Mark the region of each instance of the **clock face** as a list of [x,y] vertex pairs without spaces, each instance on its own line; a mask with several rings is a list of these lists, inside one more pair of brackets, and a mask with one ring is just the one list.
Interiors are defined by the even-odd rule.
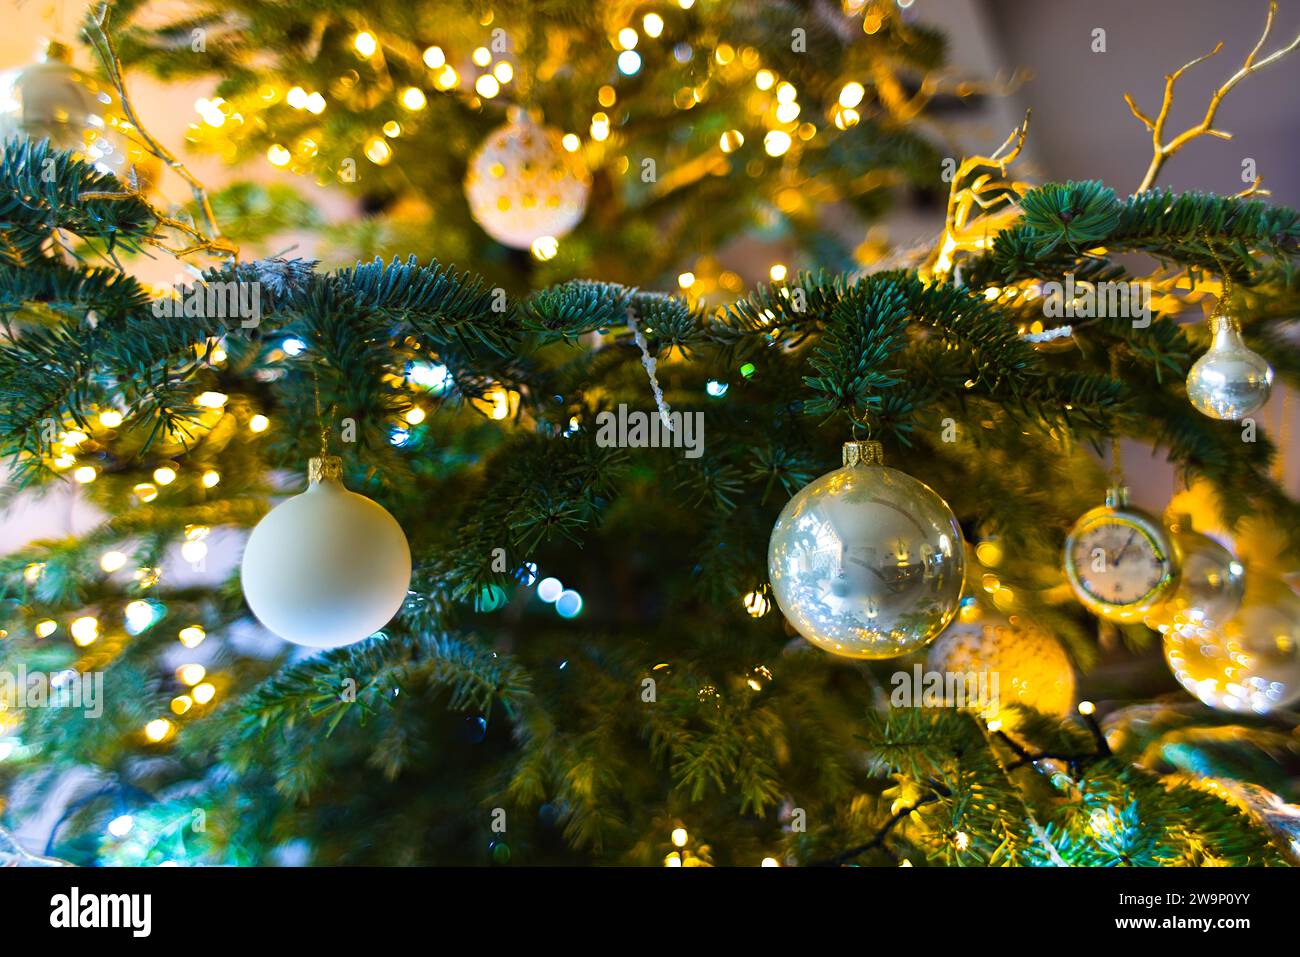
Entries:
[[1174,580],[1170,547],[1160,527],[1142,517],[1115,510],[1102,510],[1100,514],[1084,516],[1067,541],[1067,568],[1071,582],[1082,601],[1099,614],[1119,620],[1130,620],[1129,616],[1146,610],[1168,591]]

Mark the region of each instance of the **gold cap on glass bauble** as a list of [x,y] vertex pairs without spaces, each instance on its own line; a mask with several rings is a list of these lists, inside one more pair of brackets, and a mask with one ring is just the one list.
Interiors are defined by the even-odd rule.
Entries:
[[1245,344],[1236,321],[1227,316],[1212,316],[1210,320],[1213,336],[1212,347],[1191,368],[1186,383],[1189,401],[1200,412],[1210,417],[1223,420],[1238,420],[1261,408],[1270,396],[1274,373],[1268,362]]
[[310,485],[326,480],[341,481],[343,474],[343,465],[341,456],[322,455],[309,459],[308,467],[308,477]]
[[964,550],[959,524],[946,502],[928,486],[909,475],[883,465],[879,442],[850,442],[843,449],[845,466],[820,477],[799,491],[784,508],[773,529],[769,545],[768,566],[773,595],[790,624],[808,641],[828,652],[850,658],[890,658],[924,647],[946,626],[956,612],[963,582]]

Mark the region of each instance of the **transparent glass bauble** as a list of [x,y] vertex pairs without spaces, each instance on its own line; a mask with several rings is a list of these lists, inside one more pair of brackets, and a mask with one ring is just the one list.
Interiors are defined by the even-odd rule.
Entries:
[[[834,654],[852,658],[890,658],[925,646],[950,622],[959,604],[963,581],[964,551],[960,528],[949,506],[935,491],[906,473],[879,464],[857,463],[823,475],[798,492],[785,507],[772,530],[768,555],[769,577],[778,606],[795,629],[812,644]],[[880,462],[876,443],[849,443],[876,447],[871,461]]]
[[1300,699],[1300,596],[1282,581],[1252,575],[1239,613],[1220,627],[1208,627],[1188,615],[1177,615],[1164,635],[1164,654],[1171,671],[1185,689],[1209,706],[1225,711],[1265,713],[1288,707]]
[[1242,603],[1245,587],[1245,568],[1231,551],[1211,537],[1192,530],[1190,520],[1181,517],[1172,528],[1175,547],[1180,559],[1179,581],[1174,594],[1147,617],[1146,624],[1163,632],[1176,616],[1202,623],[1208,627],[1224,624],[1236,615]]
[[1222,318],[1218,323],[1211,349],[1195,363],[1189,373],[1186,384],[1189,401],[1201,413],[1216,419],[1238,420],[1260,408],[1269,397],[1273,380],[1273,370],[1265,359],[1247,346],[1233,323]]

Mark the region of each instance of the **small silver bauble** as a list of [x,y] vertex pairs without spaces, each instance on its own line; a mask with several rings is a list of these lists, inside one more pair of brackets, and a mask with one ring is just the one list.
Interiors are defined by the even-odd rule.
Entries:
[[1269,397],[1273,380],[1273,370],[1265,359],[1246,345],[1236,322],[1226,315],[1210,319],[1214,337],[1211,349],[1192,366],[1186,384],[1189,401],[1198,411],[1212,418],[1227,420],[1239,420],[1262,407]]
[[776,602],[793,627],[810,642],[831,653],[852,658],[890,658],[916,650],[936,638],[957,611],[963,582],[964,550],[960,528],[949,506],[936,492],[910,475],[884,466],[879,442],[849,442],[844,445],[844,466],[817,479],[799,491],[784,508],[773,529],[768,554],[769,574]]

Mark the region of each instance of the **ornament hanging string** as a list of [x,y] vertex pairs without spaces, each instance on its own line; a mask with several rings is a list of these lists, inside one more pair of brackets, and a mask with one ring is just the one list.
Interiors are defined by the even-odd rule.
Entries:
[[1217,334],[1220,323],[1225,323],[1229,329],[1240,331],[1239,324],[1226,308],[1232,294],[1232,280],[1227,267],[1215,248],[1209,234],[1208,230],[1203,228],[1200,234],[1208,251],[1218,266],[1221,277],[1221,291],[1208,319],[1211,336]]
[[662,389],[657,379],[655,357],[649,352],[647,340],[638,325],[633,308],[629,305],[627,309],[627,324],[641,353],[641,362],[647,374],[661,422],[669,432],[674,431],[668,404],[664,398]]
[[320,394],[318,368],[314,363],[312,367],[313,390],[315,409],[315,416],[320,429],[320,457],[324,458],[329,456],[329,438],[336,409],[336,405],[332,403],[329,408],[328,417],[323,415]]
[[[1111,462],[1110,475],[1112,488],[1119,489],[1124,486],[1124,474],[1120,435],[1113,434],[1110,440]],[[1119,354],[1117,348],[1112,350],[1110,358],[1110,373],[1112,378],[1119,379]]]

